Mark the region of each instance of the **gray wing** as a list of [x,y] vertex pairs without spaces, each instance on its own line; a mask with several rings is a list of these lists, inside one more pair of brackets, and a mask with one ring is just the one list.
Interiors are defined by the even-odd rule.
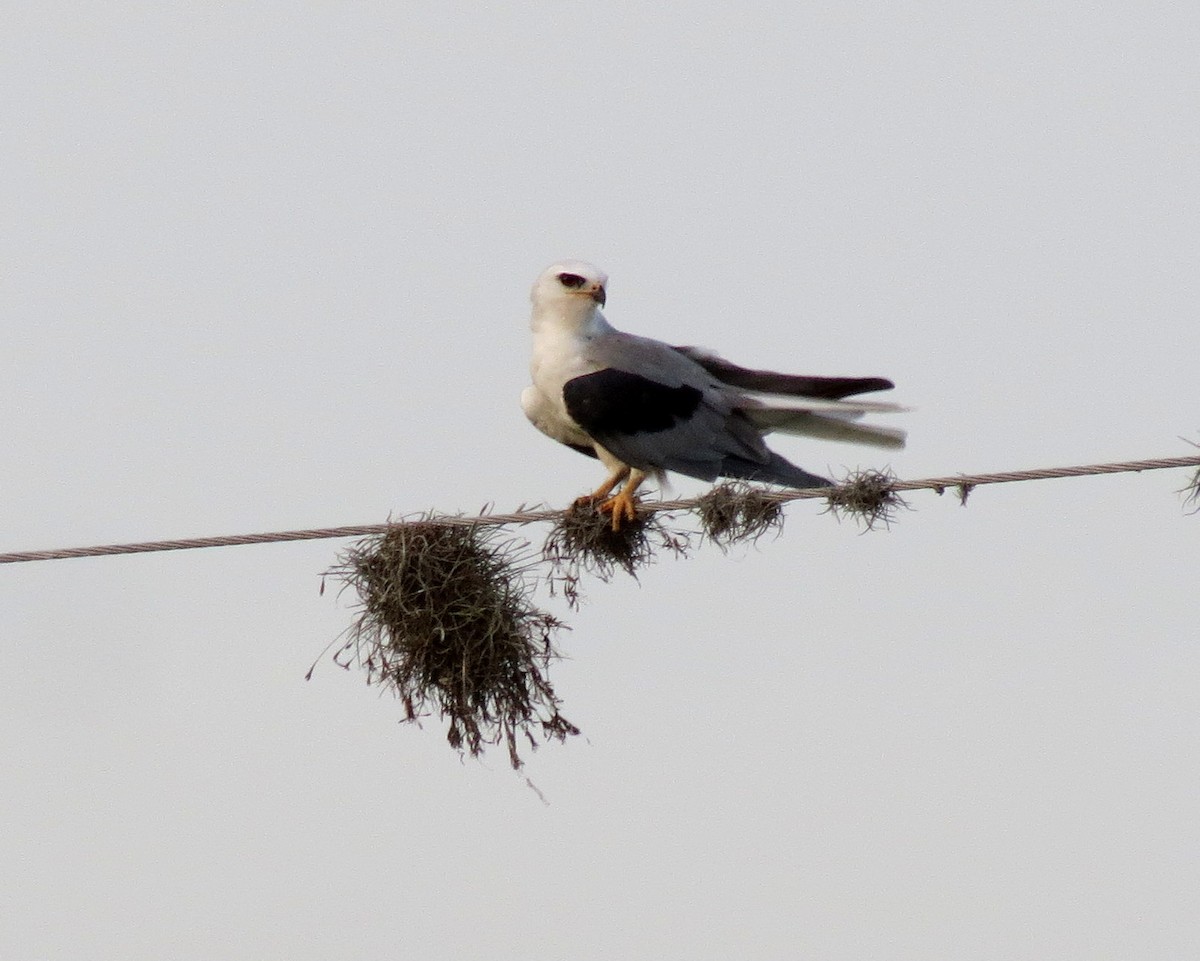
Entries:
[[[723,476],[759,477],[770,481],[787,462],[768,451],[758,430],[738,408],[739,395],[690,358],[662,342],[613,331],[590,342],[587,359],[598,369],[564,384],[563,397],[568,413],[588,435],[630,466],[643,470],[669,470],[708,480]],[[806,482],[822,480],[801,472]],[[794,478],[780,483],[800,482]]]

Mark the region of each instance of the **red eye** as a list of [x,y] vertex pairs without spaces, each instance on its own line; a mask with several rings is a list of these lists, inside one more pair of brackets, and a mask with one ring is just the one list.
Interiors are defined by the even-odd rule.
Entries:
[[586,282],[585,278],[576,274],[566,273],[562,273],[558,275],[559,282],[567,288],[576,289],[582,287]]

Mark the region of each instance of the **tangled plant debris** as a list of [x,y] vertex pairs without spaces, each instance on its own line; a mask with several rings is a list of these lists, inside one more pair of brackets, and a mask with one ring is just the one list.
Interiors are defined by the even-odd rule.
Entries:
[[687,556],[690,545],[688,532],[667,529],[658,513],[642,513],[614,532],[610,517],[589,504],[576,504],[563,513],[554,525],[545,542],[542,554],[550,569],[548,580],[552,590],[561,593],[572,608],[577,608],[580,600],[579,584],[583,574],[589,574],[607,583],[618,569],[636,578],[638,570],[653,559],[657,549],[670,550],[676,557]]
[[[695,533],[667,525],[677,510],[646,510],[614,532],[610,516],[584,503],[559,514],[538,556],[525,541],[502,534],[502,518],[471,523],[428,515],[395,524],[384,533],[364,539],[344,552],[332,573],[358,594],[358,613],[334,659],[341,667],[361,666],[369,683],[382,685],[403,701],[406,722],[437,714],[447,722],[447,739],[454,749],[476,757],[503,741],[513,767],[521,768],[520,740],[531,746],[581,733],[563,714],[549,676],[551,662],[561,657],[552,640],[564,623],[535,605],[532,594],[541,581],[577,610],[584,575],[607,582],[620,570],[634,577],[663,549],[680,558],[689,555]],[[739,542],[752,542],[783,527],[785,495],[741,482],[718,485],[693,505],[703,536],[725,550]],[[897,510],[906,506],[893,488],[892,474],[863,470],[826,494],[829,512],[857,517],[869,530],[878,523],[889,524]]]
[[895,477],[890,471],[864,470],[851,473],[843,482],[830,489],[826,496],[828,505],[827,511],[840,520],[845,515],[860,521],[866,530],[873,530],[878,523],[888,528],[901,509],[908,509],[908,505],[894,489]]
[[733,482],[719,485],[700,498],[694,510],[700,521],[705,536],[724,550],[736,543],[747,541],[753,543],[769,532],[779,533],[783,530],[784,518],[782,503],[765,490],[743,482]]
[[560,656],[552,640],[562,623],[533,604],[530,568],[535,561],[524,541],[513,540],[492,527],[447,525],[427,518],[395,526],[385,534],[360,541],[343,553],[333,572],[359,594],[359,613],[334,661],[345,668],[355,663],[366,669],[368,682],[383,685],[403,701],[408,722],[436,712],[448,722],[447,738],[452,747],[478,757],[487,746],[505,742],[513,768],[521,767],[517,737],[524,736],[535,749],[540,740],[563,739],[580,731],[559,713],[559,702],[548,676],[549,663]]
[[[458,751],[479,757],[488,746],[505,743],[513,768],[521,768],[520,742],[523,737],[531,746],[581,733],[563,714],[549,676],[550,663],[560,657],[552,638],[564,624],[532,602],[539,567],[552,593],[560,593],[572,609],[579,608],[581,580],[586,574],[607,583],[619,570],[635,577],[662,549],[684,558],[691,550],[693,533],[666,525],[667,512],[644,511],[614,532],[610,518],[591,505],[578,505],[563,513],[553,525],[539,558],[525,541],[506,536],[498,525],[458,523],[428,515],[396,524],[383,534],[363,539],[344,552],[331,572],[358,594],[358,613],[334,659],[341,667],[361,666],[369,683],[381,685],[402,700],[407,722],[437,714],[447,722],[447,741]],[[725,549],[783,528],[782,501],[771,491],[738,482],[715,487],[694,507],[704,537]],[[864,472],[830,493],[830,509],[886,522],[899,502],[887,476]]]
[[1192,514],[1200,513],[1200,470],[1197,470],[1192,476],[1187,485],[1179,493],[1184,495],[1184,501],[1185,505],[1194,507],[1187,513]]

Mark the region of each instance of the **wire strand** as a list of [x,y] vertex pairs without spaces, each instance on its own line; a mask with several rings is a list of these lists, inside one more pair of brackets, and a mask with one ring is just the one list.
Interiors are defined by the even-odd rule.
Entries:
[[[435,523],[452,526],[519,525],[556,521],[564,515],[564,510],[519,510],[513,513],[470,516],[438,515],[394,522],[249,534],[217,536],[7,553],[0,554],[0,564],[195,549],[203,548],[351,537],[385,533],[394,527],[415,523]],[[897,491],[959,489],[962,493],[981,485],[1200,466],[1200,456],[1191,456],[1029,470],[891,481],[890,490]],[[829,495],[829,487],[803,490],[770,491],[771,499],[781,503],[797,500],[823,498]],[[690,510],[698,504],[699,498],[641,504],[641,510],[652,513]]]

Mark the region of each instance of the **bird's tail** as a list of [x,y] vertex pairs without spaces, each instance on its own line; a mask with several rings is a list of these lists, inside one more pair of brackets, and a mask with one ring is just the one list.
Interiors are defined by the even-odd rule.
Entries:
[[741,457],[727,456],[722,463],[721,476],[730,478],[771,483],[797,489],[804,489],[833,486],[833,482],[825,478],[808,472],[793,464],[775,452],[769,452],[769,460],[764,463],[758,463]]
[[775,407],[744,408],[743,413],[757,429],[765,433],[774,431],[836,441],[857,443],[884,448],[899,449],[905,447],[906,435],[902,429],[855,423],[856,419],[862,415],[861,411],[832,411],[816,413],[811,410]]

